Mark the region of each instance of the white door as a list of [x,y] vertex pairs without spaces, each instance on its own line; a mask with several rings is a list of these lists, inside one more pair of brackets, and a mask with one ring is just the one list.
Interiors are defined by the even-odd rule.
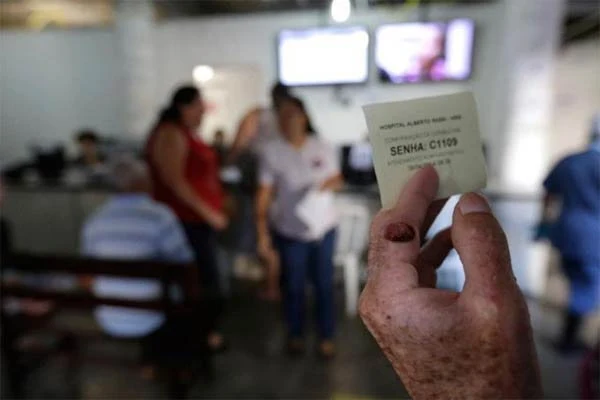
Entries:
[[243,66],[231,66],[215,67],[213,77],[208,81],[198,84],[202,89],[207,108],[206,116],[201,129],[203,139],[211,143],[216,129],[224,129],[226,140],[229,144],[234,138],[240,119],[251,109],[259,105],[259,99],[265,98],[262,91],[262,74],[257,67]]

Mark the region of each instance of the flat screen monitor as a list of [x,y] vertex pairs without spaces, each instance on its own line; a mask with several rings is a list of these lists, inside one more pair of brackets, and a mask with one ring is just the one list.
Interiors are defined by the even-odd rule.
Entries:
[[376,183],[376,177],[373,164],[372,155],[372,146],[367,142],[361,142],[351,145],[343,146],[341,149],[341,158],[342,172],[345,182],[350,185],[359,186],[368,186]]
[[472,68],[472,59],[474,36],[474,22],[469,19],[456,19],[448,22],[406,23],[380,26],[376,31],[375,59],[380,81],[394,83],[413,83],[430,81],[465,80],[470,77]]
[[369,35],[366,29],[361,27],[337,27],[335,28],[318,28],[306,30],[284,30],[279,33],[278,40],[278,73],[280,82],[289,86],[327,85],[364,83],[368,80]]

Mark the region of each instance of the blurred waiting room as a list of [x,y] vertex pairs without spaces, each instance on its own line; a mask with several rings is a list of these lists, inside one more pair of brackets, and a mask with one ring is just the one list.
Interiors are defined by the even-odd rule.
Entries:
[[[600,398],[599,371],[600,311],[600,4],[588,0],[0,0],[0,58],[1,376],[1,398],[136,398],[270,398],[341,399],[417,398],[377,345],[359,314],[360,296],[368,279],[369,228],[382,207],[362,105],[471,91],[476,99],[488,181],[482,192],[507,236],[514,277],[527,302],[545,399]],[[438,290],[461,293],[466,280],[462,259],[453,249],[435,272]],[[450,197],[420,241],[424,246],[451,224],[459,195]]]

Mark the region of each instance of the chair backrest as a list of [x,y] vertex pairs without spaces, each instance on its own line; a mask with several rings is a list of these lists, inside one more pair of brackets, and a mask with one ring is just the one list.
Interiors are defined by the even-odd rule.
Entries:
[[341,256],[349,254],[356,254],[360,256],[365,249],[368,243],[368,236],[370,221],[370,213],[366,206],[360,204],[346,203],[341,203],[338,208],[339,222],[336,247],[336,256]]
[[170,295],[170,288],[172,284],[178,284],[183,288],[184,296],[184,302],[194,301],[198,293],[193,289],[198,281],[197,276],[197,269],[192,265],[183,265],[178,263],[132,260],[112,260],[56,255],[13,254],[7,263],[10,268],[17,271],[38,274],[46,274],[61,273],[78,276],[102,276],[128,278],[138,278],[155,279],[161,283],[162,291],[162,298],[155,300],[143,301],[109,297],[98,297],[91,293],[80,291],[65,291],[58,289],[2,282],[2,297],[32,298],[57,302],[61,307],[78,308],[91,308],[101,305],[121,306],[142,309],[162,310],[169,311],[174,309],[174,303]]

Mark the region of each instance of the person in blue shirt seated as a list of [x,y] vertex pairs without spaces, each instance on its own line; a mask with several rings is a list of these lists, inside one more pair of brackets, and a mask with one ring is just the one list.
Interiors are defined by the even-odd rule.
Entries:
[[[544,202],[543,224],[548,226],[547,235],[553,245],[561,254],[563,271],[570,283],[570,294],[568,310],[565,318],[562,337],[558,345],[560,351],[568,351],[577,347],[575,341],[578,329],[584,316],[597,308],[600,298],[600,206],[600,113],[593,121],[590,145],[587,150],[565,157],[552,169],[543,184],[546,191]],[[561,204],[560,213],[556,221],[551,221],[551,211],[558,203]]]
[[[111,168],[115,183],[120,192],[107,201],[102,207],[89,218],[83,229],[81,239],[83,255],[94,258],[128,260],[147,260],[189,263],[193,261],[193,254],[177,218],[169,208],[153,200],[150,195],[151,181],[146,167],[142,162],[132,159],[124,159],[115,163]],[[129,338],[142,338],[142,361],[143,365],[142,374],[149,379],[154,373],[153,364],[163,356],[161,352],[169,352],[174,343],[186,343],[185,339],[178,336],[182,327],[174,327],[172,321],[167,322],[162,312],[147,310],[139,310],[121,307],[102,306],[95,309],[95,318],[104,332],[114,337]],[[161,283],[151,279],[98,277],[92,282],[92,291],[98,296],[139,300],[149,300],[161,298]]]

